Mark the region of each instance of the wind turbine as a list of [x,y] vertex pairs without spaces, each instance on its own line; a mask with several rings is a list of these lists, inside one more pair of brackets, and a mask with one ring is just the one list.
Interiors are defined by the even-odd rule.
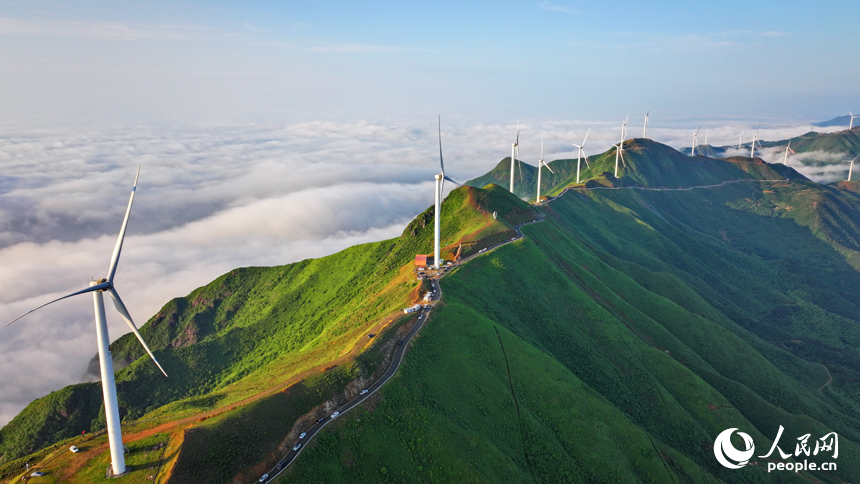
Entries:
[[441,173],[435,176],[436,183],[435,200],[434,225],[434,266],[437,271],[440,267],[440,257],[441,253],[440,240],[441,204],[441,199],[444,187],[444,181],[447,180],[458,186],[462,185],[445,175],[442,153],[441,132],[441,115],[439,118],[439,139],[440,165]]
[[514,191],[514,175],[516,156],[518,152],[519,124],[518,122],[517,126],[516,139],[512,146],[511,164],[510,179],[510,191],[513,195]]
[[624,162],[622,153],[623,149],[623,143],[625,138],[626,130],[626,125],[629,115],[625,119],[622,125],[622,134],[620,143],[616,146],[617,150],[616,149],[615,172],[615,178],[618,178],[619,158],[620,158],[623,164]]
[[643,132],[643,139],[646,138],[647,138],[647,128],[649,115],[650,111],[646,111],[645,119],[644,123]]
[[783,164],[787,166],[787,158],[789,154],[789,152],[793,154],[796,154],[796,152],[790,148],[791,140],[789,140],[789,142],[786,148],[784,159],[784,163]]
[[695,152],[697,145],[697,138],[700,128],[699,126],[693,136],[692,151],[692,156],[695,156]]
[[757,135],[760,128],[760,124],[754,136],[753,143],[752,141],[751,148],[751,152],[750,157],[754,159],[754,152],[756,143],[758,142],[759,146],[761,146],[760,142],[758,140]]
[[706,130],[705,143],[706,146],[708,146],[708,140],[709,134],[709,130]]
[[546,162],[545,164],[544,158],[543,139],[543,134],[541,137],[541,157],[538,163],[538,171],[537,190],[536,203],[540,203],[541,176],[541,167],[545,166],[549,169],[551,173],[555,174]]
[[859,156],[860,158],[860,155],[859,155],[853,159],[849,162],[847,163],[850,163],[849,172],[847,181],[850,182],[852,177],[854,161],[856,161]]
[[576,183],[580,183],[580,174],[581,160],[584,158],[588,167],[589,165],[587,156],[584,150],[584,146],[587,140],[587,138],[591,130],[589,129],[581,145],[572,144],[578,148],[577,173]]
[[860,115],[853,115],[853,113],[849,111],[850,120],[849,125],[849,130],[852,130],[853,128],[853,120],[856,118],[860,117]]
[[157,361],[133,322],[129,313],[115,288],[114,279],[133,202],[140,169],[138,167],[126,212],[111,258],[107,276],[99,281],[90,281],[90,287],[59,298],[42,305],[6,324],[8,326],[34,311],[58,301],[77,295],[91,292],[93,296],[100,369],[108,436],[112,467],[113,476],[125,474],[126,470],[114,373],[109,344],[109,338],[103,296],[104,292],[108,292],[117,310],[158,368],[166,376],[168,375]]
[[742,130],[742,132],[739,137],[739,141],[738,148],[740,151],[742,144],[743,135],[745,131],[746,130]]

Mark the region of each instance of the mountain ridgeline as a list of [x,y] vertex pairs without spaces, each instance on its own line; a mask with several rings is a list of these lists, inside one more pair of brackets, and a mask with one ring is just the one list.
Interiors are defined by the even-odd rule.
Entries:
[[[556,160],[542,176],[550,203],[531,208],[519,198],[534,200],[536,174],[525,166],[515,196],[507,192],[510,159],[450,194],[441,206],[446,259],[462,246],[463,256],[512,237],[514,226],[542,215],[543,221],[521,227],[525,237],[484,254],[456,268],[440,282],[443,297],[412,344],[398,375],[366,402],[331,423],[310,442],[279,482],[466,482],[543,483],[576,482],[822,482],[860,482],[860,200],[855,183],[822,187],[787,167],[740,156],[724,160],[688,156],[647,138],[625,141],[625,163],[614,177],[615,151],[592,156],[575,188],[576,160]],[[165,382],[127,336],[114,343],[114,359],[131,362],[117,377],[124,419],[173,420],[240,400],[297,373],[335,359],[362,339],[380,317],[415,300],[417,284],[409,269],[413,255],[431,251],[433,209],[417,216],[399,238],[351,248],[333,256],[272,268],[240,268],[167,305],[141,330],[172,377]],[[98,425],[101,403],[93,384],[68,387],[35,402],[0,431],[0,451],[8,461],[80,431],[75,422]],[[255,445],[235,445],[253,421],[246,413],[223,417],[219,438],[175,439],[182,448],[171,482],[230,482],[244,469],[266,469],[279,458],[273,448],[260,448],[263,431],[254,431]],[[810,433],[810,444],[830,432],[838,433],[839,453],[797,458],[838,463],[835,471],[767,472],[767,463],[781,461],[776,454],[738,469],[726,469],[714,459],[714,438],[731,427],[753,437],[757,457],[771,448],[781,425],[784,430],[778,447],[792,454],[799,437]],[[307,409],[282,405],[280,393],[261,401],[271,418],[291,423]],[[195,478],[188,461],[206,455],[218,472]]]
[[[860,154],[860,126],[852,129],[826,133],[810,132],[788,139],[776,141],[761,141],[760,146],[766,148],[776,147],[785,149],[790,141],[792,150],[799,154],[820,155],[826,153],[838,154],[850,159]],[[709,145],[698,145],[696,154],[716,158],[723,158],[737,153],[737,145],[730,145],[717,147]],[[750,153],[752,140],[750,139],[742,144],[740,149],[745,153]],[[690,147],[685,147],[680,150],[683,155],[690,155],[692,151]]]

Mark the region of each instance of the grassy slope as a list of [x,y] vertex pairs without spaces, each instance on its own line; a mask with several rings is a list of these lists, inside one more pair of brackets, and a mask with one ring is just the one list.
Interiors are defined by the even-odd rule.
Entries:
[[[117,366],[132,362],[117,374],[118,397],[124,421],[143,417],[169,420],[229,404],[273,386],[295,374],[334,359],[353,347],[379,318],[411,302],[410,295],[416,284],[407,267],[416,253],[431,252],[433,207],[413,220],[400,238],[353,247],[332,256],[277,267],[236,269],[184,297],[171,300],[140,330],[171,378],[165,379],[147,358],[132,335],[124,335],[111,345]],[[104,426],[100,386],[96,383],[71,386],[33,402],[0,431],[0,462],[14,459],[64,438]],[[532,217],[526,204],[504,197],[496,186],[486,190],[467,188],[452,191],[443,207],[444,226],[443,239],[451,242],[506,234],[519,219]],[[493,211],[499,212],[499,221],[492,220]]]
[[[712,440],[721,431],[734,426],[751,433],[758,447],[768,449],[779,425],[787,427],[781,447],[792,452],[791,440],[808,432],[818,437],[834,429],[840,436],[839,478],[852,481],[860,479],[860,404],[856,289],[860,282],[854,262],[860,204],[856,195],[798,180],[764,189],[755,183],[739,183],[715,189],[677,192],[601,191],[567,195],[546,208],[548,222],[524,228],[528,238],[472,262],[443,281],[445,304],[428,324],[409,356],[401,377],[384,390],[383,400],[370,410],[351,415],[306,451],[288,476],[289,482],[588,482],[592,481],[703,482],[714,478],[730,482],[794,481],[794,474],[766,474],[760,466],[730,472],[713,461]],[[777,177],[765,164],[754,169],[758,178]],[[820,391],[829,376],[819,362],[824,362],[835,380]],[[834,483],[833,477],[818,473],[815,478]]]

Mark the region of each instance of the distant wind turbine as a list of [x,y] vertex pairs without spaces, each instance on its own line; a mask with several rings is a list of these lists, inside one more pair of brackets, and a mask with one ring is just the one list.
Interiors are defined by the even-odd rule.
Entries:
[[796,152],[790,148],[791,143],[790,139],[789,142],[786,148],[784,159],[784,163],[783,164],[787,166],[787,158],[789,154],[789,153],[794,154],[796,154]]
[[697,142],[697,138],[700,127],[698,127],[693,136],[692,151],[692,156],[696,155],[695,150],[696,152]]
[[756,143],[758,143],[761,148],[761,144],[757,137],[760,128],[760,124],[754,136],[753,143],[752,141],[751,148],[751,152],[750,157],[754,159],[754,155]]
[[441,200],[444,187],[444,181],[447,180],[458,186],[462,185],[449,177],[445,175],[443,158],[442,154],[441,131],[441,116],[439,116],[439,123],[438,127],[439,137],[440,165],[441,172],[435,176],[436,184],[434,222],[434,267],[439,270],[440,264],[440,257],[441,253],[440,238],[441,204]]
[[107,276],[97,281],[90,281],[90,287],[59,298],[42,305],[6,324],[8,326],[34,311],[58,301],[80,294],[93,293],[100,371],[111,460],[112,475],[117,476],[126,473],[119,412],[113,366],[103,296],[105,292],[109,294],[117,310],[160,371],[166,376],[168,375],[157,361],[133,322],[127,309],[115,288],[114,279],[133,202],[140,169],[138,167],[127,208],[111,258]]
[[853,128],[853,120],[856,118],[860,117],[860,115],[853,115],[853,113],[849,111],[850,120],[849,125],[849,130],[852,130]]
[[590,132],[590,129],[589,129],[581,145],[572,144],[578,148],[577,173],[576,184],[580,183],[580,178],[581,160],[584,158],[586,162],[587,166],[589,166],[587,155],[585,154],[584,147]]
[[708,146],[708,140],[709,134],[709,130],[706,130],[705,143],[706,146]]
[[622,151],[623,151],[623,143],[625,139],[626,129],[626,125],[629,115],[625,119],[622,125],[622,134],[620,143],[616,146],[615,174],[616,179],[618,177],[619,159],[621,159],[621,162],[624,163]]
[[646,111],[645,119],[644,123],[643,132],[643,139],[647,138],[647,128],[649,115],[650,111]]
[[745,130],[742,130],[742,132],[739,136],[739,140],[738,149],[740,150],[742,146],[742,141]]
[[514,194],[514,176],[516,156],[518,152],[519,124],[518,122],[517,126],[516,139],[512,146],[511,164],[510,179],[510,192]]
[[541,176],[541,167],[544,166],[548,168],[553,175],[554,173],[547,163],[545,163],[544,159],[543,136],[542,134],[541,139],[541,157],[538,163],[538,173],[537,188],[536,203],[540,203]]

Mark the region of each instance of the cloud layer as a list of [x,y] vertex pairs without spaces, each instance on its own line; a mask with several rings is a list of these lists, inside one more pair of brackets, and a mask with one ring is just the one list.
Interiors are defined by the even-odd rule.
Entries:
[[[0,132],[0,263],[5,277],[0,280],[0,321],[8,321],[47,301],[86,287],[91,279],[104,277],[137,166],[142,165],[139,186],[116,279],[117,287],[137,324],[142,324],[171,298],[184,295],[235,267],[257,265],[276,265],[327,255],[356,244],[396,237],[412,217],[433,203],[432,180],[439,167],[436,125],[359,123],[310,122],[285,125],[256,125],[174,128],[143,127]],[[79,296],[45,308],[0,331],[0,424],[5,424],[31,400],[79,381],[96,349],[90,296]],[[508,155],[516,124],[442,127],[447,174],[461,181],[483,174]],[[547,160],[575,157],[571,143],[579,143],[590,127],[587,149],[593,155],[609,148],[620,133],[619,125],[566,121],[521,126],[521,158],[533,165],[540,155],[539,136],[544,135]],[[688,129],[649,128],[648,136],[676,147],[688,145]],[[729,144],[742,128],[711,128],[710,144]],[[762,130],[763,139],[780,139],[804,132],[802,126]],[[108,304],[109,329],[113,340],[128,331]],[[629,135],[638,137],[642,131],[631,124]]]

